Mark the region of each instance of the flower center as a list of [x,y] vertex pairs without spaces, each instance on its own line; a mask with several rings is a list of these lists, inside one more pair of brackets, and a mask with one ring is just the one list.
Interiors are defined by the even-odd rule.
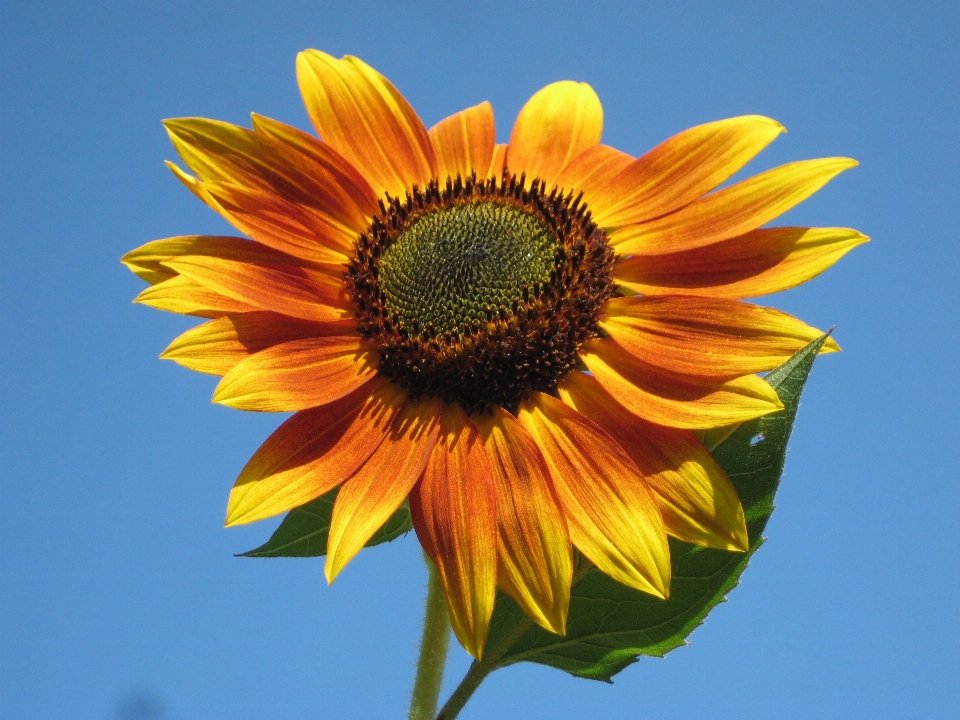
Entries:
[[501,308],[512,308],[535,285],[549,282],[559,244],[557,238],[540,219],[516,207],[491,201],[476,201],[430,210],[407,225],[384,251],[379,266],[385,308],[406,328],[437,333],[462,333],[464,326],[476,325]]
[[596,336],[601,307],[612,293],[611,269],[614,257],[604,234],[592,222],[586,205],[554,188],[548,195],[538,179],[525,188],[525,178],[504,173],[502,180],[450,179],[443,188],[434,180],[423,191],[414,186],[404,201],[389,197],[367,231],[357,239],[356,252],[346,274],[346,286],[355,303],[358,329],[375,344],[380,357],[379,372],[407,388],[413,396],[426,395],[461,404],[469,414],[496,406],[515,412],[520,402],[533,391],[555,392],[558,381],[578,365],[577,351],[582,343]]

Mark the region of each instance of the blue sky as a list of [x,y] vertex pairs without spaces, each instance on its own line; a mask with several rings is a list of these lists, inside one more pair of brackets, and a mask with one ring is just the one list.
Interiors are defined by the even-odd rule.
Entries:
[[[503,142],[519,109],[532,92],[557,79],[587,80],[605,103],[604,141],[635,155],[694,124],[746,113],[774,116],[790,130],[748,167],[750,173],[797,159],[845,154],[862,162],[784,218],[782,224],[852,226],[874,237],[826,274],[769,302],[835,334],[845,353],[819,359],[805,393],[768,538],[738,587],[681,649],[663,659],[643,659],[605,686],[530,664],[499,671],[487,681],[461,716],[466,720],[492,717],[795,718],[957,717],[960,713],[960,549],[957,450],[960,182],[959,7],[949,3],[257,3],[231,2],[54,3],[5,1],[0,8],[0,314],[0,578],[0,717],[7,719],[384,718],[404,716],[413,674],[425,577],[414,536],[362,553],[330,588],[317,561],[234,558],[267,538],[276,522],[223,530],[226,493],[247,457],[281,420],[208,404],[216,380],[156,359],[169,340],[194,322],[129,303],[142,285],[117,262],[122,253],[154,238],[229,230],[179,185],[161,161],[175,158],[159,120],[195,114],[248,125],[251,110],[309,129],[294,77],[294,55],[307,47],[360,56],[394,81],[429,125],[465,106],[491,100]],[[467,668],[468,657],[453,646],[445,693]]]

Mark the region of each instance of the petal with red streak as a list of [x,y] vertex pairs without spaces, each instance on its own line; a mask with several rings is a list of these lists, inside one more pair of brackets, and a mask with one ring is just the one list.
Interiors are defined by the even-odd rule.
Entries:
[[369,225],[369,214],[365,213],[351,193],[350,175],[341,169],[342,159],[331,156],[324,161],[315,154],[307,155],[266,134],[227,123],[203,118],[180,118],[165,121],[165,126],[179,154],[202,182],[224,182],[271,193],[292,202],[310,206],[329,215],[332,221],[360,233]]
[[[673,373],[708,376],[728,379],[775,368],[824,333],[781,311],[750,304],[738,300],[676,296],[636,296],[612,299],[604,305],[600,326],[615,342],[640,360]],[[829,338],[821,352],[836,352],[841,348]]]
[[177,272],[161,264],[178,256],[195,255],[202,255],[262,264],[297,264],[302,262],[291,256],[275,251],[260,244],[243,238],[227,236],[212,236],[192,235],[167,238],[150,242],[127,253],[121,258],[121,262],[137,275],[151,284],[155,284],[176,276]]
[[559,400],[542,393],[536,393],[520,406],[519,420],[533,437],[542,451],[564,512],[573,544],[602,571],[621,583],[661,598],[669,596],[671,569],[666,533],[655,499],[636,465],[616,442],[596,424]]
[[411,106],[388,80],[357,58],[349,56],[339,60],[316,50],[308,50],[299,54],[297,60],[297,77],[307,111],[316,130],[322,139],[353,164],[363,175],[377,194],[386,192],[402,198],[414,183],[423,186],[436,174],[436,161],[426,129]]
[[533,438],[513,416],[498,407],[490,413],[478,415],[474,419],[484,441],[496,485],[499,534],[499,560],[498,583],[520,606],[526,614],[547,630],[561,635],[565,633],[573,569],[570,538],[560,505],[549,477],[549,471]]
[[693,432],[654,425],[629,414],[591,377],[581,372],[572,372],[559,385],[560,397],[568,404],[606,430],[628,454],[637,465],[655,496],[668,533],[684,541],[699,545],[727,550],[746,551],[749,544],[743,511],[737,493],[721,468]]
[[307,503],[339,485],[354,473],[373,453],[385,438],[405,395],[399,387],[383,380],[374,380],[368,385],[328,405],[298,412],[280,426],[254,454],[243,469],[231,492],[227,510],[226,525],[246,524],[284,512]]
[[435,565],[446,597],[453,630],[464,648],[477,659],[481,659],[494,604],[497,576],[497,523],[496,492],[489,461],[480,434],[458,405],[445,405],[442,412],[440,436],[421,479],[409,497],[413,523],[422,546]]
[[733,118],[701,125],[681,132],[639,158],[590,195],[590,204],[595,221],[600,227],[611,228],[642,222],[678,210],[717,187],[745,165],[784,130],[780,123],[765,117],[753,115]]
[[655,295],[679,294],[739,299],[770,294],[794,287],[811,279],[830,267],[854,247],[869,241],[868,237],[854,230],[845,228],[815,228],[783,227],[756,230],[734,238],[691,250],[661,255],[636,255],[618,262],[614,268],[614,276],[620,284],[636,292]]
[[743,422],[782,409],[783,405],[772,387],[754,374],[726,381],[691,375],[674,375],[640,360],[609,339],[596,339],[584,344],[580,352],[580,357],[602,386],[633,414],[659,425],[689,429],[711,428]]
[[168,359],[195,371],[222,376],[240,362],[255,353],[278,344],[294,340],[335,335],[346,336],[355,333],[353,320],[349,320],[332,323],[317,323],[299,320],[270,312],[262,311],[226,316],[210,321],[187,331],[174,340],[161,355],[161,359]]
[[625,226],[609,234],[611,244],[621,255],[674,253],[716,243],[754,230],[777,217],[809,197],[840,173],[857,165],[856,161],[845,158],[828,158],[795,162],[775,168],[705,196],[677,211],[648,222]]
[[237,409],[267,412],[283,412],[300,410],[319,406],[332,402],[348,394],[374,378],[379,359],[365,340],[355,336],[344,337],[334,336],[310,338],[283,343],[254,354],[234,366],[222,379],[215,390],[213,401]]
[[378,211],[376,194],[359,171],[328,144],[311,135],[296,128],[271,118],[252,113],[252,122],[255,132],[270,136],[327,168],[334,174],[340,186],[349,193],[365,216],[372,218]]
[[203,187],[216,204],[216,209],[236,228],[262,244],[281,252],[313,263],[330,264],[345,264],[353,252],[358,233],[332,220],[329,215],[307,205],[292,202],[274,193],[227,183],[205,182]]
[[253,306],[257,309],[268,310],[302,319],[323,322],[342,320],[350,316],[341,278],[328,272],[291,266],[266,266],[206,256],[182,256],[164,262],[164,265],[184,276],[223,295]]
[[495,126],[493,110],[489,102],[485,102],[464,110],[442,120],[429,130],[429,136],[437,159],[438,177],[442,187],[447,177],[454,179],[458,176],[465,179],[474,172],[482,179],[489,168],[495,145]]
[[337,496],[333,510],[327,543],[325,572],[328,582],[332,582],[339,573],[382,525],[388,520],[404,501],[421,475],[437,440],[439,429],[440,404],[438,400],[422,400],[414,403],[408,402],[397,415],[383,442],[357,472],[347,480]]
[[565,166],[556,180],[556,185],[566,191],[573,191],[575,195],[583,191],[585,203],[593,210],[592,199],[597,190],[635,160],[629,155],[604,144],[599,144],[586,149]]

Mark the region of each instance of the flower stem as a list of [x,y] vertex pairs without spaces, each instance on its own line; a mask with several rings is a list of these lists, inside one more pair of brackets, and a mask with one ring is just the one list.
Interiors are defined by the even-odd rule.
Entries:
[[429,574],[423,631],[409,715],[409,720],[433,720],[435,714],[445,666],[450,634],[450,625],[442,585],[433,563],[424,555]]
[[[436,720],[454,720],[485,678],[500,666],[500,662],[509,649],[534,625],[529,617],[525,617],[493,648],[487,648],[482,661],[474,661],[465,676],[436,716]],[[595,566],[578,552],[574,551],[574,573],[572,585],[576,584]]]
[[493,668],[474,661],[464,678],[438,714],[435,720],[454,720],[475,691]]

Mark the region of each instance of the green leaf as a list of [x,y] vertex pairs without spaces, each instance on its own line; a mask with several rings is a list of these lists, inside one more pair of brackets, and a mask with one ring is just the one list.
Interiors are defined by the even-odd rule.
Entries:
[[[241,555],[247,557],[315,557],[325,555],[332,511],[339,487],[312,501],[289,512],[271,537],[264,545]],[[365,545],[369,547],[393,540],[403,535],[413,528],[408,505],[404,503],[372,537]]]
[[552,634],[533,624],[509,597],[499,592],[481,670],[484,675],[496,668],[524,661],[549,665],[581,677],[607,681],[642,655],[660,656],[680,646],[705,617],[735,587],[750,558],[763,541],[762,532],[774,508],[773,501],[784,466],[787,443],[796,415],[799,398],[815,357],[827,336],[822,337],[810,344],[765,378],[786,406],[784,410],[724,431],[730,433],[712,452],[735,485],[743,506],[750,536],[750,550],[744,554],[696,547],[670,539],[673,572],[670,600],[664,601],[618,584],[579,557],[572,594],[566,637]]

